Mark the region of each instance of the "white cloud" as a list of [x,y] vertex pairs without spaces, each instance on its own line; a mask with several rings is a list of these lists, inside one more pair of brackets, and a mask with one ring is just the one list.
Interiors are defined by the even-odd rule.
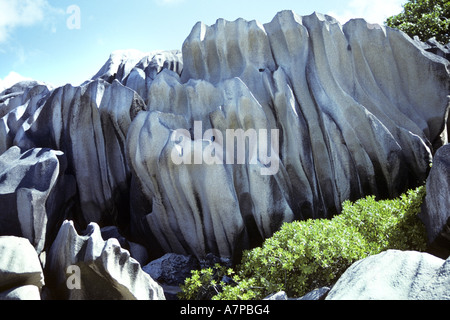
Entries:
[[404,0],[376,0],[378,1],[370,0],[351,0],[346,8],[338,12],[328,12],[327,14],[336,18],[339,22],[344,23],[353,18],[364,18],[367,22],[372,23],[376,23],[383,25],[385,20],[389,17],[393,15],[399,14],[403,9],[402,5],[407,2]]
[[56,13],[60,13],[60,9],[53,8],[48,2],[47,0],[0,0],[0,43],[5,42],[9,37],[13,30],[18,27],[28,27],[43,22],[45,18]]
[[33,80],[25,77],[13,71],[11,71],[4,79],[0,79],[0,93],[16,84],[17,83],[21,81],[29,80]]

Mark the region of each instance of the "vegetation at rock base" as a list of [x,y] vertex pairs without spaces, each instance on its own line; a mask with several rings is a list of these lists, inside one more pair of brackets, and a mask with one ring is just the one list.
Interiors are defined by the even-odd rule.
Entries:
[[388,18],[386,22],[387,26],[399,29],[405,32],[411,37],[418,36],[422,42],[434,37],[443,44],[446,44],[450,42],[450,36],[449,32],[450,28],[450,1],[446,0],[409,0],[404,6],[404,11],[397,15]]
[[332,285],[352,263],[367,257],[390,249],[424,251],[426,248],[426,234],[424,226],[417,216],[426,193],[424,186],[410,191],[396,199],[378,201],[372,196],[354,202],[346,201],[343,206],[343,213],[330,220],[322,219],[287,223],[260,247],[244,252],[241,263],[233,269],[217,265],[213,268],[193,271],[191,277],[186,280],[179,298],[191,300],[259,300],[275,292],[284,291],[291,297],[299,297],[317,288]]

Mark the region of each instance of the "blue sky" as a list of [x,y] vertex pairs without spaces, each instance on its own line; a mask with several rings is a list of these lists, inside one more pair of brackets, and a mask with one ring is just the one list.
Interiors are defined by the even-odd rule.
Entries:
[[349,19],[362,17],[372,23],[383,23],[386,17],[401,12],[405,0],[313,0],[230,0],[226,1],[208,0],[25,0],[0,0],[0,92],[22,78],[30,78],[58,86],[70,83],[77,85],[88,79],[98,71],[114,50],[135,49],[142,51],[181,49],[183,42],[197,21],[202,21],[210,26],[220,17],[232,21],[240,17],[249,20],[256,20],[262,23],[270,22],[277,12],[287,9],[292,10],[300,15],[308,15],[315,11],[332,15],[343,23]]

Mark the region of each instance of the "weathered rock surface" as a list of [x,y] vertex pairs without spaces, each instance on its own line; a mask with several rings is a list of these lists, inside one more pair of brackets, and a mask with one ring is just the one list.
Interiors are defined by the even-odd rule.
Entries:
[[122,235],[116,226],[109,226],[101,228],[101,236],[105,241],[109,239],[114,238],[118,240],[121,247],[129,251],[132,258],[133,258],[137,261],[143,266],[149,263],[149,255],[147,249],[143,245],[130,241]]
[[48,96],[52,88],[44,84],[33,81],[25,81],[17,83],[17,84],[1,93],[0,98],[0,153],[4,152],[14,144],[13,142],[16,135],[23,127],[27,127],[28,121],[34,117],[39,112],[39,108]]
[[264,300],[275,300],[279,301],[294,300],[313,301],[316,301],[325,300],[325,299],[327,295],[330,290],[331,289],[327,287],[323,287],[312,291],[303,296],[299,298],[289,298],[286,293],[287,292],[282,291],[271,295],[265,298]]
[[328,294],[326,300],[450,300],[450,294],[449,288],[450,284],[450,260],[447,261],[425,253],[390,250],[377,255],[372,256],[357,262],[350,267],[341,277]]
[[70,201],[75,193],[75,184],[70,177],[65,177],[64,173],[67,165],[64,155],[61,151],[55,151],[48,149],[33,149],[23,152],[17,147],[12,147],[0,156],[0,235],[5,235],[23,237],[29,240],[39,254],[55,237],[59,227],[65,217],[66,210],[70,209]]
[[[62,226],[58,235],[49,252],[46,267],[46,281],[53,294],[55,299],[90,300],[165,300],[162,288],[146,273],[142,270],[140,264],[132,258],[127,250],[122,249],[117,239],[113,238],[103,241],[99,226],[94,223],[90,223],[84,235],[78,235],[72,222],[66,221]],[[79,278],[70,279],[71,271],[77,277],[74,266],[80,269]],[[68,287],[69,282],[73,284],[73,288]]]
[[[381,198],[393,197],[425,181],[435,146],[441,146],[450,85],[449,61],[426,51],[402,32],[369,24],[363,20],[352,20],[343,26],[330,17],[317,14],[301,17],[288,10],[276,15],[272,22],[264,25],[239,19],[233,22],[219,20],[212,26],[197,23],[183,45],[183,75],[163,70],[150,85],[149,111],[139,113],[130,127],[127,143],[127,153],[133,176],[131,230],[147,243],[159,243],[163,251],[195,255],[200,259],[210,252],[223,257],[232,257],[245,248],[273,234],[283,222],[297,219],[330,217],[340,211],[342,202],[347,199],[357,199],[371,194]],[[222,160],[230,155],[230,149],[224,151],[227,141],[226,129],[243,130],[279,130],[279,152],[273,148],[271,163],[259,155],[251,154],[241,166],[218,161],[205,164],[204,156],[223,151]],[[276,174],[264,176],[261,170],[275,163]],[[262,145],[250,142],[260,152]],[[235,153],[231,163],[239,163]]]
[[[201,264],[213,255],[228,261],[238,258],[243,250],[257,245],[277,231],[283,223],[298,219],[327,218],[339,213],[344,200],[355,200],[371,194],[381,198],[392,198],[426,181],[434,154],[448,141],[450,82],[448,48],[433,42],[421,43],[396,30],[370,24],[358,18],[343,25],[327,15],[298,16],[291,11],[282,11],[267,24],[239,19],[233,22],[219,19],[213,26],[197,23],[179,51],[161,51],[146,53],[133,50],[115,52],[93,78],[78,87],[68,85],[54,89],[42,83],[22,82],[0,94],[0,234],[23,236],[29,239],[38,253],[47,254],[47,275],[59,298],[89,299],[102,298],[154,299],[163,297],[162,291],[138,266],[169,253],[195,257]],[[427,206],[447,200],[442,187],[449,172],[432,175]],[[83,290],[67,290],[66,267],[77,264],[82,270]],[[425,219],[431,234],[440,233],[446,218],[430,208]],[[32,290],[9,288],[4,297],[14,298]],[[59,226],[66,218],[74,222],[63,225],[54,243]],[[87,231],[85,235],[78,235],[74,228]],[[432,172],[441,165],[434,163]]]
[[24,285],[26,286],[22,286],[4,291],[5,292],[0,292],[0,300],[28,300],[26,301],[33,300],[41,300],[41,295],[39,287],[32,285]]
[[39,111],[30,118],[17,132],[14,138],[14,144],[24,149],[37,148],[48,148],[63,151],[67,157],[68,165],[67,172],[75,177],[78,188],[79,206],[80,213],[77,217],[78,222],[84,226],[93,221],[104,225],[119,224],[127,224],[127,219],[130,175],[125,156],[125,143],[129,125],[136,114],[143,109],[145,105],[140,97],[135,92],[116,81],[110,84],[102,80],[96,80],[79,87],[68,85],[55,89],[44,103],[39,107]]
[[142,268],[147,273],[156,281],[167,285],[176,286],[183,284],[185,279],[191,276],[191,271],[199,269],[199,265],[198,261],[191,256],[185,256],[174,254],[167,254],[162,257],[158,259],[151,262]]
[[193,257],[174,254],[167,254],[162,257],[151,262],[143,267],[142,269],[147,273],[164,289],[164,293],[167,300],[178,300],[177,294],[182,291],[180,287],[184,283],[187,278],[191,277],[191,271],[200,269],[200,263]]
[[28,239],[10,236],[0,236],[0,300],[40,300],[40,292],[45,283],[44,280],[44,274],[37,254],[35,250]]
[[148,103],[149,99],[149,89],[156,76],[163,70],[170,70],[180,75],[183,68],[183,61],[181,52],[177,50],[169,51],[159,51],[144,53],[137,50],[120,50],[112,53],[108,60],[92,79],[93,80],[102,79],[111,83],[115,80],[117,80],[127,87],[135,91]]
[[425,201],[422,207],[422,211],[419,216],[426,226],[429,244],[435,244],[436,248],[440,247],[439,251],[443,251],[444,259],[450,255],[450,167],[450,145],[445,145],[438,150],[433,161],[433,166],[428,177],[426,186],[427,190]]

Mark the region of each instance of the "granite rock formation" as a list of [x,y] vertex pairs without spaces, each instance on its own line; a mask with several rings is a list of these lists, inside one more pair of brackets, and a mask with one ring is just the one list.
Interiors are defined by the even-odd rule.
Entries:
[[[271,235],[284,222],[300,219],[330,217],[340,211],[342,202],[347,199],[356,199],[371,194],[381,198],[393,197],[425,181],[434,152],[441,145],[449,102],[449,61],[426,51],[402,32],[369,24],[363,20],[352,20],[343,26],[330,17],[317,14],[301,17],[289,11],[279,13],[268,25],[242,19],[232,22],[220,20],[211,27],[198,22],[183,45],[183,71],[181,75],[163,70],[151,84],[149,110],[139,114],[130,126],[127,143],[129,162],[133,176],[133,203],[131,225],[134,234],[140,234],[150,243],[157,239],[164,252],[193,254],[200,258],[209,252],[222,256],[232,257],[242,249]],[[267,163],[260,157],[253,163],[246,161],[244,165],[196,165],[196,150],[204,155],[224,148],[227,144],[226,130],[258,130],[263,129],[279,131],[279,151],[272,160],[280,163],[276,174],[264,176],[260,171]],[[181,146],[184,162],[174,165],[172,152]]]
[[[214,25],[196,24],[179,51],[161,51],[146,53],[132,50],[115,52],[94,76],[77,88],[71,85],[55,88],[36,82],[20,83],[0,93],[0,234],[28,238],[38,253],[48,254],[47,271],[57,269],[58,278],[69,264],[81,263],[91,279],[109,278],[120,283],[122,275],[127,285],[115,291],[114,297],[159,298],[161,291],[152,285],[153,294],[135,292],[131,273],[140,278],[142,269],[129,259],[122,259],[129,273],[117,274],[115,267],[107,265],[127,249],[143,264],[169,253],[193,256],[200,261],[211,255],[224,259],[237,259],[243,250],[257,245],[277,231],[283,223],[298,219],[327,218],[339,213],[344,200],[355,200],[372,194],[380,198],[391,198],[426,182],[436,151],[447,143],[450,87],[450,69],[446,47],[432,42],[422,43],[399,31],[355,19],[343,25],[331,17],[319,14],[300,16],[291,11],[282,11],[267,24],[239,19],[235,21],[218,20]],[[93,291],[80,294],[65,291],[63,278],[49,279],[61,296],[76,298],[100,297]],[[78,249],[64,243],[69,238],[87,250],[73,256]],[[119,244],[111,239],[125,237]],[[88,271],[92,261],[96,271]]]
[[75,197],[75,183],[71,177],[64,174],[67,163],[63,153],[59,151],[55,151],[48,149],[30,149],[23,152],[15,145],[0,155],[0,235],[6,235],[27,238],[34,247],[38,254],[47,249],[55,237],[60,225],[70,210]]
[[104,242],[99,226],[94,223],[90,223],[84,234],[79,235],[71,221],[65,221],[62,226],[49,252],[46,264],[46,279],[47,285],[58,299],[79,300],[165,300],[162,288],[146,273],[142,270],[140,264],[130,256],[129,251],[122,249],[117,239],[111,238]]
[[427,229],[428,241],[433,252],[443,258],[447,258],[450,254],[450,168],[450,145],[448,144],[438,150],[433,160],[433,165],[426,183],[427,194],[419,216],[424,223]]
[[446,261],[431,255],[424,253],[389,250],[378,255],[372,256],[357,262],[350,267],[341,277],[328,294],[326,300],[450,300],[450,293],[447,288],[450,282],[450,259]]
[[41,290],[45,283],[43,270],[37,253],[32,245],[27,239],[13,236],[0,236],[0,300],[40,300]]

